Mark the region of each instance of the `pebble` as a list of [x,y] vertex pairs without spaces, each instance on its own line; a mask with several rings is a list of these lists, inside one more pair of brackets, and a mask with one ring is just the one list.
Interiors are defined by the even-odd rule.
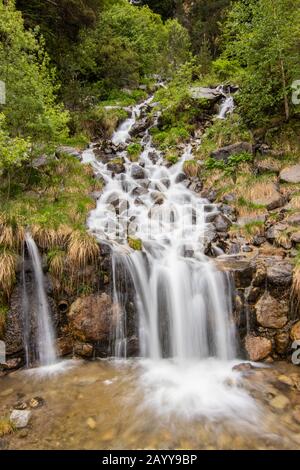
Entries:
[[44,399],[40,397],[33,397],[29,402],[29,406],[34,409],[42,407],[45,403]]
[[25,428],[28,424],[30,420],[32,412],[28,410],[13,410],[10,416],[10,421],[16,429],[20,429]]
[[92,430],[96,429],[97,423],[96,425],[96,421],[92,418],[91,417],[87,419],[86,423],[88,427]]

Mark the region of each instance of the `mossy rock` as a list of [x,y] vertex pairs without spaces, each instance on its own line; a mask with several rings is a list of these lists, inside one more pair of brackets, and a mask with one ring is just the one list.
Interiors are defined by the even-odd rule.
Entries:
[[141,251],[143,247],[142,242],[140,239],[129,237],[128,239],[128,243],[130,247],[131,248],[136,251]]
[[132,143],[127,147],[127,151],[129,158],[132,162],[137,162],[141,154],[142,150],[142,145],[138,143]]

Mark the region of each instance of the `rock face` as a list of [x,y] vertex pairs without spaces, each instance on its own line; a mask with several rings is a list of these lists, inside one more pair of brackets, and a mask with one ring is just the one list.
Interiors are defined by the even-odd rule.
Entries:
[[270,340],[266,338],[257,336],[249,335],[248,335],[245,340],[245,347],[248,354],[248,356],[251,361],[259,361],[264,359],[271,353],[272,349],[272,344]]
[[107,342],[109,338],[111,328],[114,322],[114,319],[117,312],[117,306],[113,304],[111,299],[107,294],[103,293],[100,295],[97,294],[77,299],[71,306],[68,315],[70,327],[73,337],[84,342]]
[[21,286],[17,286],[13,292],[10,305],[10,309],[7,315],[6,325],[4,339],[6,346],[6,354],[9,355],[15,354],[21,352],[23,349],[23,337],[22,330],[23,332],[22,311],[22,290]]
[[214,151],[211,153],[211,157],[215,158],[217,160],[224,160],[226,163],[230,156],[239,154],[244,152],[251,153],[251,155],[253,151],[252,144],[251,144],[247,142],[241,142],[233,144],[218,149],[218,150]]
[[283,169],[280,173],[280,180],[283,182],[297,184],[295,183],[300,183],[300,164],[295,164],[297,165],[290,166]]
[[273,297],[266,291],[256,304],[256,315],[258,323],[262,326],[268,328],[273,328],[278,329],[283,327],[287,323],[288,307],[287,302],[278,300]]
[[194,99],[202,99],[213,100],[217,100],[223,96],[221,91],[217,88],[199,87],[191,87],[189,91],[190,91],[190,96]]
[[300,340],[300,321],[296,322],[291,329],[290,335],[292,340],[294,341],[296,340]]

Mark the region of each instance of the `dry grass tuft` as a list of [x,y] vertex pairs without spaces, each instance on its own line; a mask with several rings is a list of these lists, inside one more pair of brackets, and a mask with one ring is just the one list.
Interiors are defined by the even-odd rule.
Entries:
[[2,291],[5,297],[9,298],[14,284],[16,280],[16,273],[17,255],[6,248],[2,248],[0,252],[0,291]]
[[295,317],[299,317],[298,316],[300,309],[300,264],[297,264],[294,269],[293,274],[293,281],[291,295],[291,309]]
[[68,258],[72,269],[85,268],[89,264],[97,264],[98,259],[99,255],[99,246],[96,240],[93,236],[86,232],[77,230],[78,231],[73,232],[70,238],[68,248]]
[[0,216],[0,245],[4,246],[10,249],[16,248],[18,250],[20,249],[23,243],[25,235],[25,231],[23,226],[19,225],[14,219],[10,219],[10,217],[2,213]]
[[56,230],[50,228],[34,225],[31,229],[32,235],[36,242],[38,246],[45,250],[50,250],[59,247],[63,248],[67,246],[69,240],[72,233],[71,227],[64,225],[61,226]]
[[195,160],[188,160],[184,162],[183,167],[183,171],[187,177],[195,177],[200,176],[200,167],[199,163]]

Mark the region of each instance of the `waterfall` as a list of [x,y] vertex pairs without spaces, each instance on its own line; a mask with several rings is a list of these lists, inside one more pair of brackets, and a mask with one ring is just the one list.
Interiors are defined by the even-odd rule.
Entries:
[[[54,341],[55,339],[54,331],[51,318],[51,314],[44,283],[44,274],[43,274],[41,258],[36,244],[31,236],[27,231],[25,238],[25,240],[28,252],[32,265],[35,283],[35,290],[37,308],[35,314],[36,330],[36,349],[37,359],[40,366],[48,366],[56,363],[56,354]],[[29,361],[28,351],[30,346],[28,344],[30,336],[29,331],[31,321],[30,316],[31,307],[28,303],[28,297],[26,288],[25,269],[23,266],[23,304],[25,320],[26,327],[24,330],[26,339],[25,342],[25,349],[27,356],[27,361]]]
[[227,90],[226,87],[225,87],[221,85],[217,88],[220,90],[224,97],[221,104],[219,113],[217,117],[219,119],[225,119],[227,115],[232,113],[234,109],[234,100],[230,92],[230,90]]
[[[191,145],[187,146],[177,164],[167,167],[161,154],[154,146],[148,128],[142,140],[143,150],[139,162],[141,166],[131,162],[123,146],[130,138],[130,130],[150,102],[152,98],[133,108],[132,116],[119,127],[112,139],[114,145],[122,144],[122,149],[118,153],[119,157],[124,158],[126,171],[121,175],[111,173],[104,162],[96,160],[91,148],[84,153],[82,161],[92,163],[95,171],[102,175],[106,183],[105,189],[88,221],[89,228],[99,239],[109,242],[112,248],[113,280],[114,299],[120,306],[114,338],[115,344],[114,352],[117,357],[127,357],[127,342],[126,295],[129,288],[134,288],[136,310],[138,314],[140,355],[154,360],[173,358],[180,361],[202,359],[213,357],[226,361],[235,357],[235,333],[231,313],[231,295],[230,284],[225,274],[218,271],[212,261],[204,255],[205,243],[211,227],[208,216],[213,212],[218,213],[217,207],[190,190],[182,177],[184,162],[193,158]],[[143,247],[142,251],[132,251],[127,244],[127,233],[136,239],[141,240]]]

